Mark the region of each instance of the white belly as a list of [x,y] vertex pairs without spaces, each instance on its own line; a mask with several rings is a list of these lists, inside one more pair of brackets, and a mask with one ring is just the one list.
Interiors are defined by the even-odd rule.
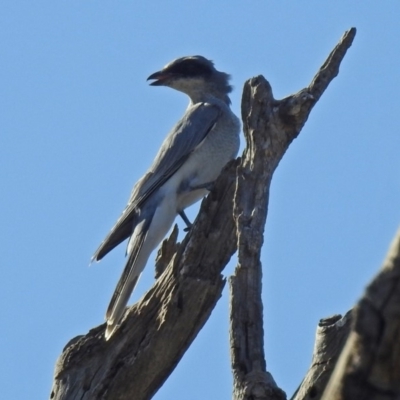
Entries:
[[204,141],[195,149],[187,160],[165,185],[169,187],[169,191],[174,188],[176,195],[177,212],[181,211],[198,201],[209,192],[205,189],[194,189],[202,185],[212,183],[217,179],[225,165],[236,156],[239,146],[239,134],[240,124],[235,115],[231,114],[227,118],[223,118],[209,133]]

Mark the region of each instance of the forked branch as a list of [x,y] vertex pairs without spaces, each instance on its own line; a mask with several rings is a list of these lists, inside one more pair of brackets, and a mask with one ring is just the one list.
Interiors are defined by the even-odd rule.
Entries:
[[[262,244],[269,189],[273,173],[292,140],[298,135],[312,108],[337,72],[340,64],[355,35],[354,27],[345,34],[309,87],[281,101],[273,100],[271,87],[262,76],[249,80],[244,87],[242,110],[245,136],[248,143],[242,158],[232,162],[227,166],[210,194],[202,203],[199,215],[190,231],[173,256],[169,250],[166,259],[159,261],[161,276],[139,302],[129,308],[119,329],[108,342],[104,340],[105,323],[69,342],[57,362],[51,399],[56,400],[98,399],[121,400],[132,398],[136,400],[150,399],[166,380],[207,320],[221,295],[225,282],[221,272],[239,246],[239,264],[231,283],[234,290],[232,305],[232,347],[236,397],[260,399],[271,391],[282,399],[283,393],[271,384],[272,380],[267,374],[263,350],[262,303],[255,303],[252,310],[237,308],[237,303],[247,301],[249,297],[246,293],[248,289],[261,299],[261,265],[259,257]],[[253,331],[252,324],[256,319],[262,324]],[[248,335],[249,345],[243,345],[244,334]],[[247,332],[242,332],[242,327],[248,327]]]

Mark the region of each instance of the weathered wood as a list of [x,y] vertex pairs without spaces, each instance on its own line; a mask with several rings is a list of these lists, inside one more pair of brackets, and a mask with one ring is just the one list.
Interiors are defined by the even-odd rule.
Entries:
[[231,297],[230,326],[231,355],[234,380],[233,399],[238,400],[259,400],[263,399],[278,400],[284,399],[285,395],[276,385],[271,375],[267,372],[264,354],[263,309],[261,294],[262,269],[260,255],[266,218],[270,184],[275,170],[290,144],[298,135],[307,119],[312,108],[330,83],[338,73],[339,66],[354,38],[356,32],[354,27],[345,34],[316,75],[309,87],[280,101],[274,100],[270,84],[261,76],[250,79],[245,83],[242,100],[242,117],[247,145],[237,172],[237,182],[234,203],[234,214],[238,239],[238,264],[234,274],[230,279]]
[[400,230],[399,230],[380,272],[367,289],[364,295],[355,308],[350,311],[342,318],[323,320],[323,326],[318,326],[312,364],[305,378],[291,400],[358,400],[392,400],[400,398]]
[[368,287],[363,297],[354,309],[354,322],[348,339],[337,363],[324,394],[321,400],[398,400],[400,396],[400,229],[391,246],[380,272]]
[[105,324],[91,330],[88,334],[76,338],[69,342],[57,362],[52,391],[50,398],[54,400],[100,399],[119,400],[130,398],[137,400],[150,399],[173,370],[204,324],[221,295],[225,282],[221,272],[236,249],[235,229],[232,214],[234,187],[237,161],[233,161],[226,169],[217,182],[215,190],[204,200],[198,217],[170,264],[151,288],[140,301],[128,309],[120,327],[108,342],[104,340]]
[[[244,271],[244,283],[258,292],[260,302],[261,280],[261,265],[259,259],[266,213],[269,185],[274,171],[291,141],[298,135],[307,118],[310,111],[337,72],[339,64],[355,33],[354,29],[346,33],[342,42],[309,88],[278,102],[273,100],[271,88],[262,76],[254,78],[246,84],[244,96],[249,106],[249,113],[243,116],[248,138],[252,135],[261,135],[268,129],[272,129],[273,134],[260,141],[250,141],[244,153],[243,165],[238,168],[240,159],[231,162],[218,180],[212,192],[202,203],[199,215],[183,242],[176,246],[176,253],[170,250],[175,246],[173,239],[164,249],[165,259],[159,261],[159,278],[139,302],[128,309],[118,330],[108,342],[104,340],[105,324],[91,330],[88,334],[75,338],[68,343],[57,363],[51,396],[52,400],[123,399],[147,400],[153,396],[173,370],[204,324],[221,295],[225,282],[221,272],[239,244],[239,265],[232,282],[233,287],[239,281],[240,271]],[[254,336],[257,346],[249,352],[240,346],[232,345],[233,352],[247,357],[246,367],[235,374],[235,388],[247,398],[252,394],[254,399],[269,398],[283,398],[283,392],[276,388],[270,375],[265,371],[262,332],[262,303],[255,304],[246,326],[250,328],[255,318],[261,322]],[[238,358],[233,364],[234,369],[242,367]],[[265,397],[267,392],[282,397]],[[253,178],[259,174],[263,177],[261,181]],[[232,206],[235,195],[235,212]],[[262,111],[262,107],[267,107],[268,112]],[[241,234],[237,238],[237,228]],[[251,271],[250,265],[257,267]]]
[[304,379],[291,400],[320,400],[335,367],[337,361],[349,335],[352,319],[352,311],[349,311],[344,317],[337,315],[323,319],[319,323],[317,329],[311,366]]
[[163,241],[157,253],[157,256],[155,262],[155,279],[158,279],[165,270],[179,249],[180,243],[177,242],[179,231],[177,224],[175,224],[173,229],[169,237]]

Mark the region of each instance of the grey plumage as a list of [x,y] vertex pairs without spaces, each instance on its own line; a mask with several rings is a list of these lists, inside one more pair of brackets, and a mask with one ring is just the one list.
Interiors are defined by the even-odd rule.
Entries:
[[149,80],[153,80],[151,86],[168,86],[189,95],[190,103],[183,117],[170,132],[164,141],[150,168],[134,187],[127,205],[121,216],[94,254],[93,259],[99,261],[110,251],[128,237],[127,260],[123,273],[117,285],[106,314],[107,325],[106,340],[111,336],[119,324],[130,296],[151,253],[158,245],[168,232],[178,214],[184,215],[184,209],[200,199],[207,193],[207,189],[216,179],[227,162],[236,156],[239,146],[239,138],[240,122],[230,109],[230,100],[227,94],[232,90],[229,84],[229,75],[216,70],[212,62],[201,56],[192,56],[177,59],[166,65],[162,70],[150,75]]

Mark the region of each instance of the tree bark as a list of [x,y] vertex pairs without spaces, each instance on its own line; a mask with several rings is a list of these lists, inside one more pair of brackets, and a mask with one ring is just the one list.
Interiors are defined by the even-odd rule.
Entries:
[[[266,369],[263,347],[260,252],[263,241],[263,231],[266,217],[269,188],[273,173],[289,145],[299,133],[311,110],[331,81],[338,73],[340,63],[356,34],[353,27],[343,37],[315,77],[309,87],[280,101],[273,100],[271,87],[261,75],[245,83],[242,110],[245,134],[248,141],[243,157],[228,164],[209,195],[202,203],[197,219],[181,244],[175,244],[176,239],[163,247],[158,263],[159,278],[140,301],[128,309],[120,327],[108,342],[104,340],[105,323],[91,330],[88,334],[72,339],[65,347],[56,365],[53,387],[50,398],[56,400],[112,399],[117,400],[132,398],[138,400],[151,398],[166,380],[207,320],[221,295],[225,282],[222,272],[234,252],[239,248],[237,269],[231,281],[232,292],[231,331],[232,362],[234,374],[235,399],[282,399],[285,395],[276,386]],[[241,306],[248,301],[246,308]]]
[[368,287],[364,295],[355,307],[342,318],[338,316],[325,320],[322,326],[318,327],[312,363],[307,375],[294,395],[291,400],[398,400],[400,396],[400,229],[390,248],[380,272]]
[[390,248],[386,259],[380,272],[368,287],[363,297],[354,309],[354,323],[346,343],[322,398],[322,400],[343,400],[352,399],[375,400],[398,400],[400,396],[400,230],[399,230]]
[[221,295],[225,282],[221,272],[236,249],[235,229],[232,214],[236,160],[229,164],[217,182],[216,188],[202,203],[201,210],[197,219],[167,267],[153,286],[140,301],[128,309],[120,327],[108,342],[104,338],[105,324],[98,326],[85,335],[75,338],[67,344],[56,365],[53,387],[50,398],[55,400],[100,399],[120,400],[131,398],[138,400],[151,398],[173,370],[204,324]]
[[263,307],[261,296],[261,288],[262,268],[260,258],[271,181],[275,170],[290,144],[299,134],[308,117],[311,110],[329,84],[338,73],[340,64],[352,42],[356,32],[354,28],[344,34],[340,42],[331,53],[308,87],[280,101],[274,100],[270,84],[261,76],[251,79],[245,83],[242,101],[242,117],[247,145],[237,171],[237,179],[234,203],[234,215],[238,240],[238,264],[234,274],[230,279],[231,298],[230,327],[231,356],[234,379],[233,399],[238,400],[280,400],[285,398],[285,394],[276,385],[271,375],[267,371],[264,354]]
[[349,335],[353,314],[350,310],[344,317],[337,315],[327,318],[321,320],[318,325],[311,366],[300,386],[290,400],[320,400],[335,367],[336,363]]

